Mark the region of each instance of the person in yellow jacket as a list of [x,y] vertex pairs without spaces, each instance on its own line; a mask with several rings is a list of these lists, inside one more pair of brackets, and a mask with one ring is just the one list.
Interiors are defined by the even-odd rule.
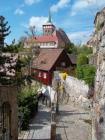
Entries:
[[66,79],[68,75],[66,72],[62,72],[61,71],[60,76],[62,80],[66,80]]
[[64,91],[64,82],[66,79],[68,75],[66,72],[61,72],[60,75],[61,79],[61,83],[60,87],[59,87],[61,91]]

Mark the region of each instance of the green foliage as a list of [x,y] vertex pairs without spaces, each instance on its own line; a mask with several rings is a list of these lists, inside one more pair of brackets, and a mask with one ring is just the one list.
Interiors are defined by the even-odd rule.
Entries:
[[17,53],[18,53],[18,52],[23,50],[23,43],[20,42],[16,44],[7,45],[7,46],[3,48],[3,52]]
[[88,64],[88,59],[86,55],[84,54],[79,54],[77,58],[77,66],[79,66],[83,65]]
[[92,49],[92,48],[86,46],[86,45],[82,45],[84,46],[77,47],[77,54],[81,54],[79,53],[87,55],[91,54],[93,50]]
[[70,55],[72,53],[77,55],[81,53],[82,54],[86,54],[87,55],[91,54],[93,50],[91,49],[93,48],[90,48],[85,45],[81,46],[77,46],[72,43],[71,42],[68,46],[67,51]]
[[4,57],[0,56],[0,65],[3,65],[5,63],[6,59],[6,57]]
[[0,84],[5,85],[12,85],[16,83],[16,80],[12,78],[10,79],[4,78],[7,76],[3,77],[2,76],[1,74],[0,80]]
[[[23,71],[22,73],[22,69],[26,67],[28,64],[29,66],[30,58],[23,58],[21,59],[19,58],[16,65],[16,79],[18,87],[20,85],[25,85],[25,79],[29,85],[32,83],[31,78],[28,74],[26,75],[24,75]],[[27,67],[27,69],[28,69],[28,68]]]
[[94,86],[94,83],[96,70],[94,66],[92,66],[88,65],[84,67],[83,71],[84,75],[83,80],[85,80],[86,83],[90,86]]
[[29,65],[31,58],[31,56],[28,56],[20,59],[21,62],[24,66]]
[[79,79],[83,79],[84,76],[83,71],[83,67],[82,66],[78,66],[76,70],[76,77]]
[[29,111],[28,107],[21,106],[20,108],[19,106],[19,112],[22,112],[23,116],[22,117],[22,121],[23,121],[21,125],[21,129],[25,130],[26,128],[27,130],[29,122],[30,116],[30,109]]
[[96,70],[95,67],[88,64],[89,60],[88,58],[91,53],[92,55],[92,48],[89,48],[84,45],[85,46],[78,47],[77,50],[77,61],[76,76],[77,78],[85,81],[87,85],[88,84],[90,86],[94,86],[94,82],[95,74]]
[[77,78],[80,79],[84,80],[86,83],[87,84],[90,86],[94,86],[94,82],[96,70],[97,69],[93,66],[89,65],[85,65],[83,66],[78,66],[76,70]]
[[18,95],[18,101],[19,111],[22,112],[23,116],[22,121],[23,119],[22,125],[22,129],[27,129],[29,122],[30,118],[34,115],[32,114],[35,113],[35,109],[37,113],[37,103],[38,105],[37,96],[37,91],[36,93],[37,90],[31,87],[26,87],[21,90],[21,91]]
[[67,48],[67,51],[69,54],[74,53],[72,54],[77,54],[77,47],[72,43],[70,43]]

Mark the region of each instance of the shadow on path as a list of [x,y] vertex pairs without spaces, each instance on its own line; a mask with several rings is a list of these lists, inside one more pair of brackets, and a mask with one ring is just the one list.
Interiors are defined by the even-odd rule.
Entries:
[[89,123],[85,123],[84,119],[85,120],[89,120],[90,118],[90,114],[88,110],[84,110],[76,107],[75,106],[67,105],[62,105],[64,106],[60,106],[60,111],[56,118],[57,126],[56,132],[57,138],[57,140],[91,140],[91,125]]
[[50,140],[50,136],[51,122],[50,123],[51,119],[50,109],[43,105],[39,105],[39,110],[37,114],[32,118],[34,119],[31,119],[29,125],[29,129],[25,131],[21,131],[20,135],[19,136],[18,140]]

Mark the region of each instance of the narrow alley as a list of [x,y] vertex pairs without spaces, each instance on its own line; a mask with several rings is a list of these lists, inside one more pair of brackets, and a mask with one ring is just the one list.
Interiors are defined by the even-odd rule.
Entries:
[[[56,139],[59,140],[91,140],[91,118],[90,111],[86,111],[77,107],[78,106],[74,106],[70,103],[66,105],[60,105],[60,112],[56,119],[57,123],[56,134]],[[22,131],[19,136],[19,140],[32,140],[30,139],[39,140],[50,140],[51,121],[50,114],[50,109],[43,105],[42,104],[39,108],[39,112],[36,116],[30,123],[29,125],[29,129],[26,131]]]

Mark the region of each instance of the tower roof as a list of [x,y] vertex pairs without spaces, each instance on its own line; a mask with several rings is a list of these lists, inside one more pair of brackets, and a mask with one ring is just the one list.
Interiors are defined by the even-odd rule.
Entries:
[[49,10],[48,22],[48,23],[52,23],[51,11]]
[[51,11],[49,10],[48,20],[47,23],[43,24],[43,26],[50,25],[54,26],[52,22]]

